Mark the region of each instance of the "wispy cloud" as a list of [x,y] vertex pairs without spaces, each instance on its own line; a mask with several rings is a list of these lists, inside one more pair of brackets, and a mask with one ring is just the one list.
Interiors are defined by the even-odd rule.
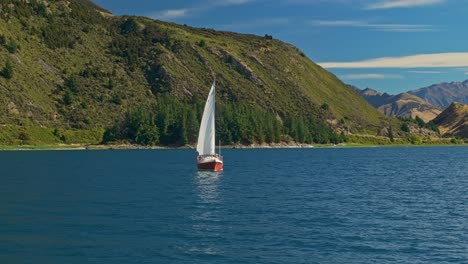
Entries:
[[281,4],[292,5],[302,5],[321,4],[350,4],[357,1],[358,0],[282,0]]
[[440,71],[430,71],[414,70],[410,70],[412,71],[407,71],[408,73],[423,74],[443,74],[448,72]]
[[225,7],[230,6],[241,5],[249,3],[256,1],[257,0],[219,0],[207,2],[203,5],[197,6],[178,9],[172,9],[159,11],[148,14],[149,17],[162,20],[166,19],[171,20],[188,16],[194,14],[220,7]]
[[435,31],[434,27],[430,25],[412,24],[383,23],[382,24],[376,23],[370,23],[362,21],[350,20],[314,20],[309,23],[316,26],[343,27],[353,27],[368,28],[379,31],[396,32],[422,32]]
[[215,4],[222,5],[237,5],[244,4],[255,1],[256,0],[220,0],[216,1],[213,1],[213,5],[217,5]]
[[405,8],[421,6],[425,6],[438,4],[447,1],[445,0],[388,0],[386,1],[382,1],[375,3],[370,4],[365,8],[371,10],[378,9],[382,9],[401,8]]
[[420,54],[408,56],[396,57],[386,57],[350,62],[328,62],[318,63],[325,68],[436,68],[459,67],[468,67],[468,52],[459,52],[457,53],[444,53],[424,54]]
[[155,14],[151,15],[152,18],[163,19],[174,19],[186,16],[189,13],[190,9],[174,9],[172,10],[166,10],[154,13]]
[[345,80],[356,80],[375,79],[401,79],[404,77],[400,75],[388,74],[350,74],[346,75],[340,76],[340,79]]

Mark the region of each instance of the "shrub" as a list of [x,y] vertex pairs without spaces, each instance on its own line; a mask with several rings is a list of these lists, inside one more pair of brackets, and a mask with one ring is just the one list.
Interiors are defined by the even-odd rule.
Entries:
[[321,109],[322,109],[326,111],[330,110],[328,109],[330,108],[328,103],[324,103],[321,105]]
[[7,79],[11,79],[13,76],[13,66],[10,60],[8,60],[5,65],[5,66],[2,71],[1,74],[2,72],[3,77]]
[[409,139],[411,143],[411,144],[418,145],[422,144],[422,139],[417,135],[413,134],[411,135],[410,135]]
[[206,45],[205,41],[203,39],[201,40],[196,44],[200,47],[205,47]]
[[402,124],[400,129],[404,132],[410,132],[410,129],[407,123],[404,123]]
[[12,39],[7,43],[6,42],[6,46],[5,46],[8,51],[13,54],[14,53],[17,51],[18,46],[16,42]]
[[128,34],[133,32],[137,30],[138,29],[138,25],[135,19],[134,18],[130,18],[123,22],[120,27],[122,35],[123,34]]
[[19,133],[18,138],[23,141],[25,141],[30,140],[30,136],[25,132],[23,131]]
[[67,90],[64,95],[63,100],[63,101],[65,104],[66,105],[71,105],[74,101],[75,97],[73,93],[69,90]]
[[65,80],[64,85],[67,90],[71,92],[75,95],[79,92],[77,79],[73,76]]

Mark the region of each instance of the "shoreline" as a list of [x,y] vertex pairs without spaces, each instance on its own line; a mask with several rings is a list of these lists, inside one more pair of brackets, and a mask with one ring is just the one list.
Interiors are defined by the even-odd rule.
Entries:
[[[107,145],[97,144],[99,145],[81,144],[59,144],[57,145],[0,145],[0,151],[67,151],[106,150],[161,150],[196,149],[195,145],[188,145],[175,147],[167,146],[147,146],[127,144]],[[422,144],[418,145],[410,144],[388,144],[384,145],[372,144],[347,143],[333,144],[310,144],[290,143],[286,143],[259,144],[243,145],[239,144],[233,145],[227,145],[221,146],[221,149],[301,149],[324,148],[361,148],[392,147],[444,147],[442,146],[451,147],[467,147],[468,144],[464,143],[460,144]]]

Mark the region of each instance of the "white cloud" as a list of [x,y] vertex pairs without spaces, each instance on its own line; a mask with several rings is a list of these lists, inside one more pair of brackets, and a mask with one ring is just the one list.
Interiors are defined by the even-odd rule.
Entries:
[[310,21],[310,24],[317,26],[322,26],[345,27],[355,27],[368,28],[379,31],[396,32],[421,32],[434,31],[434,27],[430,25],[412,24],[399,24],[393,23],[375,24],[362,21],[348,20],[316,20],[314,21]]
[[399,57],[386,57],[350,62],[328,62],[318,63],[325,68],[436,68],[459,67],[468,67],[468,52],[459,52],[457,53],[445,53],[423,54]]
[[150,16],[153,18],[160,19],[173,19],[182,17],[187,16],[190,10],[191,9],[175,9],[171,10],[166,10],[158,12]]
[[340,75],[340,79],[347,80],[354,80],[373,79],[401,79],[404,77],[400,75],[384,74],[350,74],[341,76]]
[[381,9],[400,8],[405,8],[419,6],[424,6],[437,4],[447,1],[445,0],[388,0],[386,1],[382,1],[375,3],[369,4],[366,9]]

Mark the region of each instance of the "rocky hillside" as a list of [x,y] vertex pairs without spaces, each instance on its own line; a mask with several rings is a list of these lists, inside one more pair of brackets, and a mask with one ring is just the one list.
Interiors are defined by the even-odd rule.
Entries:
[[378,106],[378,110],[388,116],[397,116],[414,118],[418,117],[427,122],[431,121],[433,119],[439,114],[441,113],[441,110],[426,102],[420,98],[416,96],[406,93],[402,93],[391,97],[386,101],[387,102],[379,107]]
[[443,109],[449,106],[453,102],[457,102],[461,103],[468,104],[468,80],[462,82],[458,82],[442,83],[431,85],[431,86],[410,91],[408,93],[415,95],[423,99],[431,104],[435,106]]
[[390,95],[386,93],[381,93],[375,90],[368,88],[362,90],[355,88],[355,91],[359,94],[382,113],[388,116],[392,116],[414,118],[417,116],[426,122],[429,122],[443,111],[418,97],[407,93],[403,93],[396,95]]
[[434,123],[439,126],[440,131],[443,136],[452,137],[468,138],[468,105],[459,103],[452,103],[449,107],[444,110],[438,117],[434,119]]
[[[156,123],[160,137],[186,133],[187,119],[199,120],[201,103],[206,96],[214,77],[218,82],[217,101],[230,109],[220,119],[228,123],[230,112],[249,113],[254,121],[259,115],[267,121],[264,127],[244,128],[237,119],[238,130],[245,135],[254,129],[260,135],[265,129],[281,125],[278,129],[292,136],[299,135],[303,123],[311,138],[327,120],[341,120],[337,126],[344,126],[351,131],[365,131],[375,133],[392,121],[386,119],[333,75],[314,63],[295,47],[268,36],[262,37],[194,28],[140,17],[116,16],[87,0],[62,1],[16,0],[2,0],[0,4],[0,144],[82,142],[98,142],[105,128],[112,127],[123,120],[128,112],[137,109],[156,115],[149,124]],[[196,128],[189,131],[192,142]],[[91,131],[90,135],[79,131]]]

